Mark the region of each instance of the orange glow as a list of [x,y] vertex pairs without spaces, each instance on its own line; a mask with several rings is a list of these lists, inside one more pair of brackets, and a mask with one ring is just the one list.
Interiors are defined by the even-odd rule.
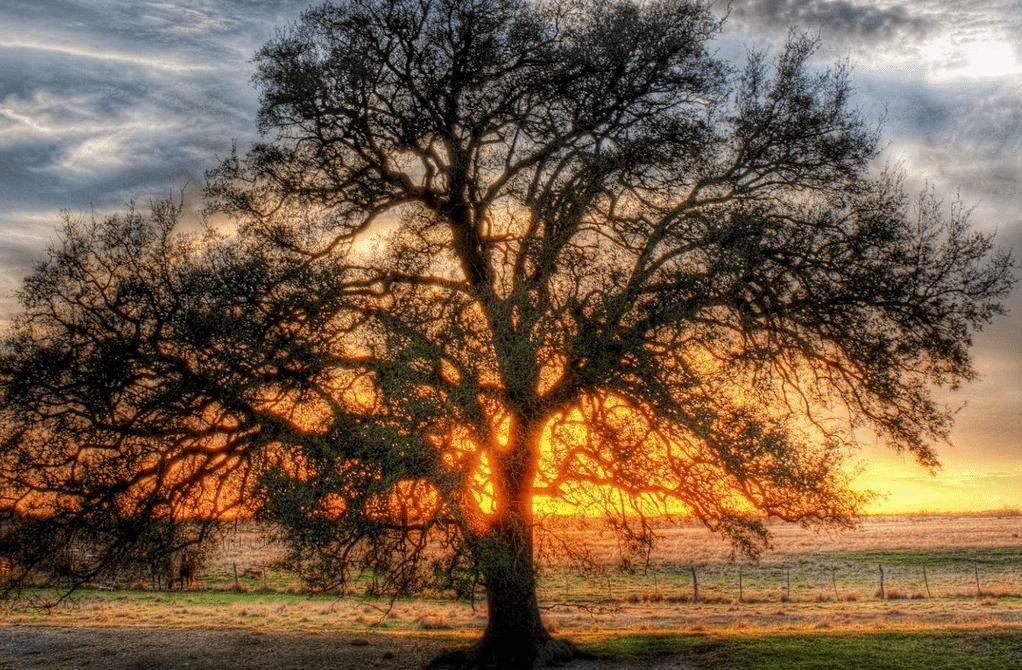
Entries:
[[473,473],[472,479],[473,483],[471,493],[479,510],[485,517],[493,514],[497,507],[497,502],[494,490],[491,467],[487,456],[484,452],[480,457],[478,466]]
[[[604,515],[607,501],[617,506],[619,497],[612,486],[589,481],[572,486],[571,496],[548,495],[560,469],[580,467],[595,480],[613,481],[616,467],[625,467],[631,458],[664,459],[672,449],[697,462],[698,445],[668,443],[642,414],[619,397],[602,396],[550,419],[540,441],[540,456],[533,507],[537,515],[593,517]],[[866,511],[873,513],[907,513],[923,511],[971,512],[1017,506],[1022,469],[981,470],[960,458],[946,458],[947,468],[933,478],[909,458],[876,445],[864,447],[862,471],[853,482],[856,488],[889,493]],[[126,512],[141,496],[168,482],[190,482],[173,501],[173,514],[183,518],[217,516],[226,519],[251,516],[253,503],[246,501],[252,484],[249,465],[233,453],[225,435],[191,447],[191,456],[165,456],[167,462],[122,500]],[[469,485],[465,497],[469,525],[478,530],[490,523],[498,505],[492,474],[492,456],[507,451],[512,427],[510,417],[493,407],[489,439],[485,444],[467,428],[454,426],[449,434],[430,436],[444,466],[460,473]],[[435,518],[446,504],[440,491],[425,481],[399,481],[388,499],[380,501],[379,513],[413,523]],[[326,403],[284,394],[266,394],[263,407],[309,433],[325,430],[332,413]],[[372,413],[380,399],[370,376],[337,376],[335,391],[351,411]],[[299,480],[313,476],[312,465],[299,453],[278,445],[269,447],[261,457]],[[681,517],[691,511],[680,501],[657,502],[650,495],[639,495],[634,504],[621,502],[621,508],[652,515],[668,512]],[[227,412],[213,406],[193,421],[197,429],[218,425],[227,433],[238,426]],[[344,493],[329,495],[320,503],[328,516],[345,514]],[[588,413],[597,413],[613,438],[602,442],[585,420]],[[718,492],[734,510],[751,510],[750,504],[723,488]],[[110,455],[82,448],[78,453],[79,464],[105,460]],[[706,464],[692,469],[694,477],[719,478],[719,471]],[[57,496],[34,496],[35,511],[56,504]],[[700,371],[709,374],[717,362],[709,355],[699,358]],[[552,381],[560,372],[553,362],[545,368]],[[810,440],[819,429],[808,424],[802,427]],[[733,401],[741,404],[740,390]]]
[[439,491],[429,482],[405,480],[397,484],[387,504],[389,517],[395,514],[406,524],[416,524],[428,521],[436,517],[442,505],[442,498]]
[[941,453],[943,468],[933,476],[916,464],[910,456],[895,453],[876,444],[863,446],[861,473],[853,480],[856,488],[877,490],[886,496],[873,504],[868,512],[875,514],[903,514],[925,512],[980,512],[1018,507],[1022,501],[1022,467],[1015,461],[1001,462],[952,448],[945,448]]

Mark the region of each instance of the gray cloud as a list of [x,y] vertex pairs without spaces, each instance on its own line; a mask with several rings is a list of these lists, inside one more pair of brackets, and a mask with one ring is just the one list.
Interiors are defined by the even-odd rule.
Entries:
[[90,49],[130,58],[158,57],[169,62],[192,59],[208,65],[211,57],[250,57],[251,51],[272,34],[272,27],[296,19],[300,11],[311,4],[308,0],[182,0],[160,1],[118,0],[45,0],[34,2],[6,2],[4,13],[9,24],[21,25],[27,29],[16,32],[18,41],[29,41],[44,35],[60,35],[68,39],[53,45]]
[[55,239],[60,209],[100,215],[123,208],[130,200],[141,202],[175,193],[189,183],[189,198],[196,199],[206,170],[237,141],[243,146],[254,137],[257,94],[249,82],[254,68],[248,60],[279,26],[296,19],[310,0],[5,0],[0,9],[0,131],[0,321],[7,321],[15,308],[12,296],[24,275]]
[[52,0],[5,3],[0,18],[9,29],[0,41],[0,203],[5,227],[27,226],[24,214],[56,208],[121,207],[127,199],[163,192],[200,180],[216,154],[225,154],[234,138],[243,144],[253,137],[257,96],[250,84],[252,54],[272,33],[274,27],[296,18],[308,2],[214,2],[210,0],[184,0],[177,2],[138,2],[134,0]]
[[888,143],[885,158],[901,166],[909,179],[909,188],[916,191],[927,184],[948,201],[959,196],[966,205],[977,207],[972,221],[985,229],[1002,228],[1020,219],[1019,205],[1022,201],[1022,90],[1006,81],[931,82],[921,69],[906,68],[898,71],[857,71],[858,100],[868,116],[885,116],[884,137]]
[[913,15],[905,5],[896,5],[886,8],[850,2],[846,0],[746,0],[732,4],[735,19],[783,29],[794,26],[809,30],[825,27],[828,35],[874,39],[886,39],[896,34],[922,34],[931,27],[931,22],[924,17]]

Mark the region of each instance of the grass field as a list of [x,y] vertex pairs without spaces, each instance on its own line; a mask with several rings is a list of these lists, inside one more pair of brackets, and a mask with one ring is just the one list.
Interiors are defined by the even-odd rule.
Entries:
[[586,648],[600,656],[621,659],[671,655],[690,661],[692,665],[709,670],[859,670],[866,669],[909,670],[1016,670],[1022,663],[1022,638],[1016,630],[985,631],[906,632],[791,635],[730,635],[666,636],[624,635],[589,644]]
[[[610,539],[582,530],[576,540],[590,543],[608,570],[587,575],[565,565],[545,565],[540,594],[545,620],[556,633],[577,640],[596,654],[614,656],[676,654],[700,668],[722,669],[819,668],[1022,668],[1022,517],[1014,515],[970,517],[889,517],[870,520],[859,531],[823,536],[799,528],[776,526],[773,548],[756,564],[728,561],[729,547],[699,528],[690,525],[666,529],[647,569],[624,574],[610,570],[614,557]],[[207,566],[195,591],[83,590],[54,608],[36,607],[56,592],[27,591],[28,598],[8,605],[2,617],[5,625],[185,629],[223,629],[313,635],[369,632],[429,639],[468,640],[478,635],[486,621],[485,605],[441,599],[374,600],[349,594],[305,594],[295,575],[273,568],[280,554],[256,528],[241,528]],[[879,593],[879,566],[884,566],[884,594]],[[699,601],[694,601],[693,569],[699,582]]]

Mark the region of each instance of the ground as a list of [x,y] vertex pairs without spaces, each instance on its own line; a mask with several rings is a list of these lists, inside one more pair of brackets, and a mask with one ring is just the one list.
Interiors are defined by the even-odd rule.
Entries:
[[[65,670],[84,668],[91,670],[277,670],[286,668],[420,670],[440,651],[452,645],[442,640],[382,635],[283,633],[261,633],[243,630],[30,627],[12,626],[0,630],[0,670],[27,670],[38,668]],[[571,670],[693,670],[680,658],[661,656],[651,659],[619,661],[579,661],[571,665]]]
[[374,635],[353,636],[344,634],[316,635],[297,633],[263,633],[241,630],[21,627],[12,627],[0,632],[0,667],[11,670],[88,668],[92,670],[126,670],[138,668],[149,670],[254,670],[288,668],[421,669],[442,646],[436,642]]

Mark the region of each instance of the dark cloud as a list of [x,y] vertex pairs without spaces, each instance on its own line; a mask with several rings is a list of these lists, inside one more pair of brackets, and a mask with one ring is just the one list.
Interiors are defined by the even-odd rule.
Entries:
[[899,135],[913,135],[933,143],[952,146],[959,155],[962,151],[980,153],[989,157],[1008,157],[1016,160],[1022,147],[1022,97],[1009,86],[1001,82],[955,84],[940,86],[923,84],[889,87],[890,98],[889,109],[892,122],[896,124]]
[[31,270],[43,257],[43,250],[57,240],[55,229],[58,221],[54,219],[40,227],[41,229],[29,234],[16,236],[8,235],[0,235],[0,299],[4,298],[7,292],[13,293],[13,288],[24,274]]
[[[999,241],[1004,247],[1015,250],[1016,261],[1022,264],[1022,220],[1015,220],[1003,228],[999,236]],[[1019,209],[1022,210],[1022,204],[1022,200],[1019,201]],[[1020,210],[1017,214],[1022,215]]]
[[906,5],[897,5],[886,8],[879,8],[873,5],[852,3],[846,0],[746,0],[733,3],[733,13],[736,19],[784,29],[793,26],[809,30],[825,27],[828,34],[841,37],[888,38],[896,33],[923,33],[931,27],[930,20],[912,14]]

